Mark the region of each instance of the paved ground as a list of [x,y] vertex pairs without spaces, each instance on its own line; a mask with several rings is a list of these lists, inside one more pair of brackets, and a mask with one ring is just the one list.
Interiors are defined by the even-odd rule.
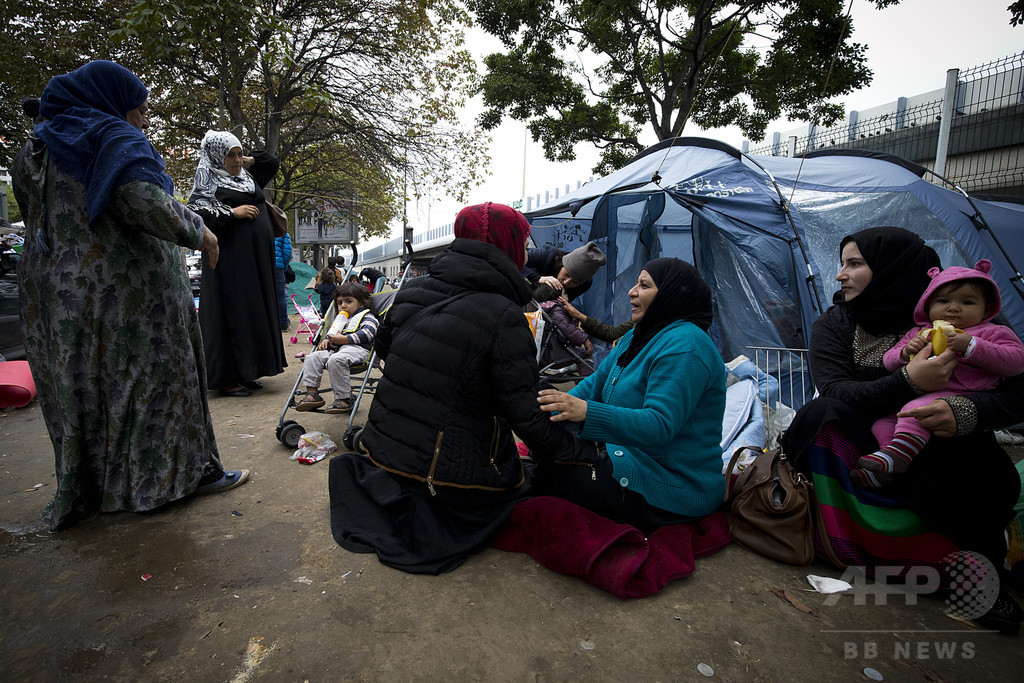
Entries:
[[[176,504],[154,514],[104,514],[57,535],[44,530],[39,514],[53,491],[52,452],[37,403],[0,415],[0,643],[2,680],[247,681],[462,681],[703,680],[700,664],[722,681],[865,680],[867,666],[891,681],[997,681],[1014,679],[1024,667],[1021,639],[988,633],[945,617],[941,600],[925,597],[910,605],[902,594],[857,606],[849,595],[829,606],[824,595],[808,591],[807,574],[841,576],[829,566],[793,567],[777,564],[734,545],[698,563],[696,573],[651,597],[626,603],[568,576],[552,573],[524,555],[486,550],[452,573],[437,577],[408,575],[337,547],[328,530],[327,460],[309,467],[295,463],[273,434],[300,367],[297,362],[252,399],[228,399],[211,394],[212,412],[225,465],[252,469],[251,482],[234,491]],[[346,416],[302,415],[304,426],[342,437]],[[300,348],[286,343],[289,357]]]

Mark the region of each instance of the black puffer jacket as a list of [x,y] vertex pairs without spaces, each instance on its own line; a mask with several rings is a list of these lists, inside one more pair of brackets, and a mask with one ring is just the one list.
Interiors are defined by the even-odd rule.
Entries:
[[[399,293],[374,342],[386,365],[373,402],[362,442],[374,463],[390,472],[426,482],[432,492],[436,486],[501,490],[519,487],[524,481],[524,471],[512,437],[512,429],[528,446],[537,461],[596,462],[598,455],[595,444],[578,440],[562,423],[553,423],[537,405],[538,375],[534,342],[521,307],[530,300],[529,286],[510,260],[494,245],[458,238],[430,264],[429,275],[408,282]],[[419,312],[441,300],[449,302],[407,324]]]

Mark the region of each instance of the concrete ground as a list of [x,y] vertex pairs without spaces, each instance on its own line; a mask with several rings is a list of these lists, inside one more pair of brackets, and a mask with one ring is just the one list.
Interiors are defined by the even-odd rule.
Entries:
[[[225,467],[251,469],[251,481],[236,490],[177,503],[152,514],[103,514],[58,535],[47,531],[39,517],[54,488],[52,452],[38,404],[0,414],[0,679],[11,681],[113,680],[122,681],[579,681],[588,680],[687,681],[711,678],[724,681],[858,681],[869,667],[889,681],[1008,681],[1024,670],[1022,639],[987,632],[947,617],[940,599],[876,593],[859,606],[849,595],[830,605],[825,595],[809,591],[809,573],[838,578],[843,573],[825,564],[797,568],[776,563],[734,545],[698,562],[695,574],[648,598],[624,602],[571,577],[549,571],[525,555],[487,549],[451,573],[436,577],[406,574],[379,564],[374,556],[353,554],[339,548],[329,533],[327,461],[307,466],[288,459],[290,452],[275,437],[275,429],[300,366],[285,335],[290,367],[249,400],[211,396],[211,409]],[[288,412],[288,417],[340,440],[348,417]]]

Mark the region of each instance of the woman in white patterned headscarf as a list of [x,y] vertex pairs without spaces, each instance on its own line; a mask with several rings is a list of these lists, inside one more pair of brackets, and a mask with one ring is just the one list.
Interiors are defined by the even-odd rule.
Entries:
[[204,198],[216,203],[216,191],[219,186],[245,193],[255,193],[255,183],[252,176],[237,169],[234,175],[225,168],[226,164],[235,162],[235,156],[229,163],[228,156],[234,150],[239,161],[244,167],[247,157],[242,156],[241,143],[234,134],[224,131],[210,131],[205,135],[202,145],[199,165],[196,172],[191,196]]
[[220,239],[221,257],[216,270],[209,268],[204,257],[199,310],[206,356],[209,386],[226,396],[242,397],[263,386],[257,378],[279,374],[286,365],[281,334],[274,276],[275,259],[273,229],[262,190],[278,172],[278,158],[266,152],[253,152],[251,156],[244,155],[241,143],[235,135],[226,131],[209,131],[203,139],[200,158],[188,206],[202,216],[206,224]]

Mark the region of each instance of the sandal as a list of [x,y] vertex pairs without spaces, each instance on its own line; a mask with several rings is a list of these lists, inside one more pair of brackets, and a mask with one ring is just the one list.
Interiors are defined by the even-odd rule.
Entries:
[[295,408],[299,411],[313,411],[323,406],[326,402],[317,394],[306,394],[301,400],[296,403]]
[[332,405],[324,411],[325,413],[334,414],[351,412],[352,408],[352,404],[351,400],[339,399],[334,401]]

